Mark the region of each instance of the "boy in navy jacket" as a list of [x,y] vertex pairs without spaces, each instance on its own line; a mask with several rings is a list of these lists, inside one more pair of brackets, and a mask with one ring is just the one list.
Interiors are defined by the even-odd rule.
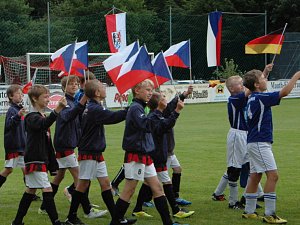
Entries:
[[[174,130],[172,129],[171,128],[167,134],[168,146],[168,156],[167,165],[168,169],[172,168],[173,171],[172,176],[172,181],[173,189],[176,199],[177,204],[179,205],[186,206],[191,204],[193,203],[184,199],[179,197],[181,181],[182,168],[179,161],[174,152],[175,146]],[[163,116],[167,118],[170,114],[176,107],[178,101],[178,97],[177,96],[171,100],[168,104],[166,109],[164,111]],[[179,99],[182,101],[190,95],[193,91],[193,87],[191,84],[186,91],[179,95]]]
[[55,157],[54,149],[52,145],[50,130],[50,126],[55,122],[57,116],[67,103],[65,98],[61,99],[53,112],[52,111],[48,117],[43,113],[49,102],[49,90],[42,85],[33,85],[28,93],[29,98],[34,109],[25,117],[25,129],[27,133],[25,154],[24,158],[25,164],[25,179],[27,188],[24,193],[20,202],[17,214],[11,225],[24,225],[22,221],[27,212],[34,197],[37,189],[42,189],[43,195],[43,199],[47,213],[53,225],[61,225],[66,223],[59,221],[51,186],[47,173],[49,171],[53,173],[57,171],[58,167]]
[[[147,104],[150,108],[150,112],[148,116],[151,120],[155,122],[152,132],[152,134],[155,146],[155,151],[151,155],[153,159],[158,178],[163,184],[163,188],[169,203],[172,209],[173,216],[177,218],[185,218],[191,216],[195,211],[189,211],[182,209],[180,209],[177,203],[173,191],[171,179],[168,173],[167,165],[168,153],[168,142],[167,135],[174,126],[181,110],[183,109],[184,103],[180,100],[177,101],[177,105],[174,111],[170,113],[169,117],[164,117],[162,112],[159,110],[157,110],[160,101],[164,101],[166,105],[166,99],[159,93],[153,93],[153,94],[150,100]],[[149,217],[151,216],[142,210],[142,206],[149,189],[148,185],[143,184],[141,188],[138,196],[137,203],[134,210],[133,215],[139,217]]]
[[[78,77],[71,75],[70,76],[66,76],[61,80],[62,88],[65,93],[66,101],[67,99],[67,107],[64,108],[58,116],[56,120],[55,132],[54,137],[54,146],[56,153],[56,158],[58,162],[59,169],[51,184],[53,191],[53,196],[57,193],[59,186],[65,175],[66,170],[69,170],[73,178],[74,183],[70,187],[77,185],[79,170],[77,158],[74,151],[78,144],[78,141],[81,136],[81,130],[79,117],[81,116],[84,110],[87,98],[84,96],[76,105],[74,101],[74,96],[78,88]],[[82,205],[86,218],[94,218],[102,216],[105,211],[100,211],[97,209],[91,207],[90,204]],[[46,209],[45,208],[43,203],[40,209],[39,208],[39,213],[44,213],[42,210]],[[88,198],[88,194],[84,197]]]
[[7,98],[8,96],[10,106],[6,114],[5,122],[4,135],[5,159],[5,166],[4,170],[0,174],[0,188],[4,184],[8,176],[13,172],[13,168],[21,167],[23,174],[25,174],[24,167],[24,157],[25,143],[26,139],[25,137],[24,122],[24,118],[25,110],[22,105],[22,101],[23,95],[22,91],[21,86],[16,84],[12,84],[7,90]]
[[[122,146],[125,151],[124,163],[125,173],[125,186],[119,198],[116,203],[116,212],[115,216],[111,222],[111,225],[130,224],[122,221],[122,220],[129,206],[129,202],[139,181],[146,181],[152,189],[155,204],[164,225],[172,225],[173,223],[170,216],[166,198],[164,194],[163,189],[158,179],[152,159],[150,154],[155,148],[151,132],[152,132],[155,122],[146,116],[144,111],[147,102],[151,99],[153,87],[153,82],[150,80],[145,80],[134,87],[132,89],[134,97],[133,102],[130,106],[126,118],[126,123]],[[166,102],[160,102],[157,108],[162,112],[166,106]]]
[[83,114],[82,121],[82,135],[79,141],[78,150],[79,172],[79,178],[78,183],[72,197],[72,201],[67,220],[66,219],[67,224],[83,224],[77,216],[77,212],[79,204],[85,204],[86,198],[84,198],[85,193],[89,185],[91,179],[97,179],[101,187],[102,193],[102,197],[112,217],[115,209],[115,205],[112,194],[105,161],[104,160],[103,153],[106,148],[104,125],[115,124],[125,120],[127,110],[122,110],[114,112],[106,109],[101,105],[101,101],[105,99],[106,95],[105,88],[101,82],[97,80],[91,80],[86,83],[85,88],[85,95],[89,98],[89,102]]

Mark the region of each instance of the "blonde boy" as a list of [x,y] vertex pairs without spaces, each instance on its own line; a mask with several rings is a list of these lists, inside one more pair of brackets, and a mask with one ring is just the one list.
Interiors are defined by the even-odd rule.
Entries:
[[[151,187],[155,204],[164,225],[172,225],[173,223],[170,216],[166,198],[164,194],[163,189],[158,179],[152,159],[149,155],[155,148],[151,132],[154,125],[153,121],[146,116],[144,110],[148,101],[152,98],[153,82],[150,80],[145,80],[131,89],[134,97],[133,101],[128,110],[122,146],[125,151],[124,165],[125,171],[125,186],[119,198],[116,203],[116,212],[115,216],[111,222],[111,225],[128,224],[136,222],[128,220],[124,221],[124,216],[129,206],[129,202],[139,181],[146,181],[149,186]],[[157,109],[162,112],[167,106],[167,101],[161,101]]]

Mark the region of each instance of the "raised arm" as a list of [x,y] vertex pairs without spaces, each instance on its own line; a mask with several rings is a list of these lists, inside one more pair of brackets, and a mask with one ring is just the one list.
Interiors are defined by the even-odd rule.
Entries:
[[300,80],[300,71],[299,71],[297,72],[296,72],[290,80],[287,85],[282,88],[279,94],[279,97],[282,98],[288,95],[294,87],[294,86],[298,80],[299,78]]
[[264,73],[266,80],[268,77],[270,72],[271,72],[274,65],[275,64],[270,63],[272,64],[267,64],[264,69],[263,71],[263,75]]
[[76,105],[75,107],[71,108],[67,107],[62,110],[59,115],[59,117],[63,120],[67,122],[73,120],[84,111],[85,106],[87,99],[87,98],[84,94],[83,96],[80,100]]
[[[169,129],[173,128],[179,115],[184,106],[184,105],[183,101],[179,100],[178,101],[177,106],[175,110],[167,117],[163,119],[159,119],[155,122],[154,127],[154,132],[158,134],[162,134],[169,130]],[[161,111],[159,112],[162,113],[162,111],[158,109],[157,111]]]
[[95,115],[96,119],[96,123],[107,125],[114,124],[124,121],[126,117],[127,112],[126,108],[125,110],[113,111],[107,110],[102,107],[97,110],[97,115]]

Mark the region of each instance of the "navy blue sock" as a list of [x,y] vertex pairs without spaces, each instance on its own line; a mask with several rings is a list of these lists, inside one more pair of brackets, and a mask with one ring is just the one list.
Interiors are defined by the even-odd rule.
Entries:
[[58,219],[58,215],[54,200],[54,197],[52,192],[43,192],[43,201],[45,209],[46,210],[49,217],[52,223],[53,224],[54,224],[59,221]]
[[14,222],[17,224],[22,224],[23,219],[27,213],[28,210],[35,195],[36,194],[31,194],[24,192],[24,193],[20,201],[19,206],[16,217],[15,216]]
[[172,180],[173,190],[175,197],[175,198],[179,198],[180,185],[181,179],[181,173],[173,173],[172,176]]
[[172,225],[173,223],[171,219],[168,206],[166,197],[164,195],[156,198],[154,198],[154,201],[156,208],[160,215],[163,223],[163,225]]
[[80,203],[81,203],[84,193],[80,192],[75,190],[72,196],[72,199],[70,208],[69,213],[67,217],[70,220],[72,220],[76,218],[77,216],[77,211]]
[[0,176],[0,187],[2,187],[2,186],[6,181],[6,177],[5,177],[1,175]]

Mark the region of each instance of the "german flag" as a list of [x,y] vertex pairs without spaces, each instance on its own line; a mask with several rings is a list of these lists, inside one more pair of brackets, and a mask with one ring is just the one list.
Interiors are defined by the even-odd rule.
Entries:
[[252,40],[245,45],[245,54],[263,54],[267,53],[274,54],[280,54],[281,49],[284,38],[285,37],[281,34],[269,34]]

